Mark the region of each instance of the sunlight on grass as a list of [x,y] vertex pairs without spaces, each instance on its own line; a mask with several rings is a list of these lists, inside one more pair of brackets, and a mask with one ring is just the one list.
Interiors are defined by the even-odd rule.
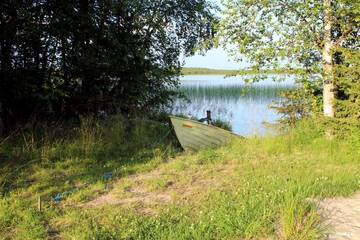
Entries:
[[[322,239],[326,230],[322,223],[315,204],[308,200],[342,195],[347,196],[360,189],[360,168],[356,138],[328,140],[322,137],[322,130],[309,122],[305,122],[296,129],[280,136],[260,138],[239,139],[216,149],[208,149],[193,153],[179,151],[167,140],[155,147],[146,147],[169,129],[164,125],[150,127],[142,123],[130,131],[135,139],[120,137],[125,128],[122,123],[99,125],[95,132],[81,131],[79,135],[60,141],[48,141],[46,155],[42,144],[32,143],[33,147],[20,148],[21,142],[7,142],[17,147],[11,149],[7,144],[2,146],[1,153],[6,158],[17,157],[12,166],[8,159],[1,176],[8,176],[3,182],[3,196],[0,200],[0,239],[40,239],[46,237],[60,237],[64,239],[156,239],[254,239],[262,238],[279,239]],[[37,196],[43,196],[43,212],[36,212]],[[29,163],[26,168],[19,167],[26,163],[26,159],[32,159],[37,157],[41,160]],[[17,169],[15,174],[2,174],[12,169]],[[60,193],[58,203],[53,197]]]

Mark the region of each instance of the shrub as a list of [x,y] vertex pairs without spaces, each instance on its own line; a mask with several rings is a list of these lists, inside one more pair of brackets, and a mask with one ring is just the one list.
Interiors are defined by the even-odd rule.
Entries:
[[229,121],[225,121],[220,119],[216,119],[213,121],[213,125],[220,128],[230,131],[232,131],[232,126],[230,122]]

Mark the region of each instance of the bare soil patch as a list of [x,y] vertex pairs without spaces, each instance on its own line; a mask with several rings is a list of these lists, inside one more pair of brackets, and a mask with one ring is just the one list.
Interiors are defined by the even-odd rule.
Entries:
[[327,237],[328,240],[360,240],[360,192],[351,197],[347,198],[342,197],[325,199],[319,202],[318,203],[320,212],[324,219],[325,223],[329,230]]

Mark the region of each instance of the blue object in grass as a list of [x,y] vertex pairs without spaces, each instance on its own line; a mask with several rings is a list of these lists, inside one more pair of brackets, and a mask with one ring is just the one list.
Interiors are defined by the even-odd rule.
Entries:
[[104,174],[103,178],[106,180],[111,180],[113,176],[112,173],[113,172],[108,172]]
[[55,203],[58,203],[62,200],[67,196],[71,194],[74,190],[72,191],[65,191],[61,193],[58,193],[52,198]]
[[60,193],[58,193],[52,198],[55,203],[59,203],[62,199],[62,194]]

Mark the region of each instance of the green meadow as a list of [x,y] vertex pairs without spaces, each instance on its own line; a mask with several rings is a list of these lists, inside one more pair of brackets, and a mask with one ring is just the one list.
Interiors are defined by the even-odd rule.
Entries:
[[[360,189],[360,169],[359,165],[360,145],[359,139],[350,135],[341,139],[328,139],[324,137],[324,129],[309,121],[300,121],[295,129],[287,130],[276,136],[257,138],[236,139],[227,145],[213,149],[207,149],[196,152],[182,152],[167,122],[160,123],[146,120],[127,121],[120,116],[104,121],[83,118],[79,127],[72,127],[71,124],[19,130],[11,136],[1,140],[0,151],[1,162],[0,183],[1,190],[0,207],[0,239],[195,239],[322,239],[328,230],[318,212],[316,201],[327,197],[348,196]],[[37,206],[40,198],[41,209]]]

